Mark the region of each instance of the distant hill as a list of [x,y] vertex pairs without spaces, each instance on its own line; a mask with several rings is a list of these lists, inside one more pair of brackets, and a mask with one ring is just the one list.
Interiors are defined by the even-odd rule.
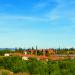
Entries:
[[8,50],[6,49],[11,50],[15,50],[15,48],[0,48],[0,50]]

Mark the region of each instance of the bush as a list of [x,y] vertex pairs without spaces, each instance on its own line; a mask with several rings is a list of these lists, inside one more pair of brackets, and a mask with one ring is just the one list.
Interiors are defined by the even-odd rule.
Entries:
[[[24,59],[23,61],[21,57],[14,56],[10,56],[12,57],[1,57],[0,60],[0,70],[1,68],[4,69],[3,68],[11,71],[15,73],[19,73],[20,72],[24,73],[25,72],[31,75],[75,75],[75,70],[74,72],[75,68],[75,60],[66,60],[60,61],[62,60],[58,61],[47,61],[49,62],[45,61],[40,61],[39,59],[39,61],[34,58],[29,58],[29,60],[25,61]],[[3,75],[6,75],[7,74],[6,70],[5,72],[3,71]]]

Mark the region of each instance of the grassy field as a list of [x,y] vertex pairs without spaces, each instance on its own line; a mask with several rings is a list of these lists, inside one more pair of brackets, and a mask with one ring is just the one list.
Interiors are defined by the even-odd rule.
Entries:
[[27,73],[20,73],[22,72],[18,73],[14,73],[8,70],[2,69],[0,71],[0,75],[30,75]]

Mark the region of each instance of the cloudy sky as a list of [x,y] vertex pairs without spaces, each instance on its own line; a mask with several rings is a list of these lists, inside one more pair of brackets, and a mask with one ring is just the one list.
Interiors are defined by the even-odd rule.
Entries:
[[36,44],[39,48],[58,48],[60,46],[61,48],[68,47],[75,47],[75,0],[0,0],[0,47],[19,47],[28,48],[34,46],[35,48]]

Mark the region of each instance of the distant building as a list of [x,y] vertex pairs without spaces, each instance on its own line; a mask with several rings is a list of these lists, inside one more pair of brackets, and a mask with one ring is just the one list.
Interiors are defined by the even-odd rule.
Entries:
[[24,54],[27,55],[27,51],[25,51]]
[[56,54],[54,49],[48,49],[48,53],[51,54]]
[[10,56],[10,54],[9,53],[5,53],[4,56]]
[[24,56],[23,55],[22,60],[28,60],[28,57]]

